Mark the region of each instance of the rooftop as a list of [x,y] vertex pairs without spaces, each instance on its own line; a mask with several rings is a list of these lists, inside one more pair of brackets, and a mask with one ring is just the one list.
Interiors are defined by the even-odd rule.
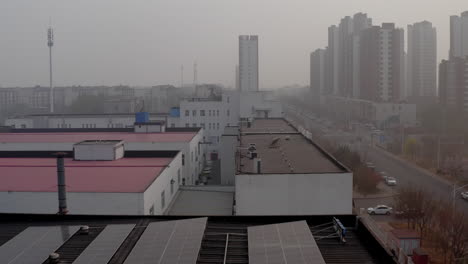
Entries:
[[87,140],[122,140],[127,143],[132,142],[190,142],[197,132],[172,132],[150,133],[117,132],[45,132],[41,133],[0,133],[0,143],[75,143]]
[[232,215],[233,211],[234,191],[234,187],[215,187],[208,185],[203,186],[181,186],[176,198],[168,211],[168,215],[180,215],[178,216],[187,215],[208,215],[212,216],[219,215],[226,215],[224,216]]
[[123,144],[123,141],[121,140],[87,140],[80,142],[75,145],[118,145]]
[[[362,224],[355,225],[356,216],[337,216],[344,225],[348,227],[346,238],[346,244],[342,244],[336,236],[331,224],[331,216],[258,216],[244,217],[232,216],[193,218],[170,216],[103,216],[14,215],[0,214],[0,256],[15,257],[20,261],[34,253],[36,263],[43,263],[52,251],[60,254],[60,263],[70,263],[88,258],[94,254],[98,254],[103,263],[119,264],[129,262],[139,256],[147,256],[153,259],[166,259],[172,256],[181,257],[179,262],[166,261],[169,263],[235,263],[242,264],[257,256],[251,247],[249,241],[256,238],[249,229],[264,226],[265,239],[274,239],[280,235],[286,239],[283,246],[293,243],[294,239],[313,236],[325,263],[393,263],[391,259]],[[265,252],[269,258],[274,254],[279,257],[275,263],[286,263],[284,254],[288,253],[288,257],[300,257],[311,253],[309,248],[302,248],[307,252],[302,252],[294,247],[284,248],[279,250]],[[291,229],[280,229],[276,231],[269,229],[266,225],[296,222],[302,220],[306,228],[291,235]],[[76,232],[77,226],[89,225],[89,233],[85,235]],[[18,245],[16,249],[1,255],[14,244]],[[44,233],[43,236],[31,236],[31,231]],[[196,256],[190,262],[184,261],[190,256]],[[40,243],[47,238],[50,243]],[[133,263],[148,263],[141,260]],[[277,246],[278,243],[264,246]],[[157,240],[150,238],[158,236]],[[67,239],[61,240],[64,235]]]
[[[160,174],[172,160],[172,158],[124,158],[113,161],[75,161],[70,158],[65,158],[65,170],[67,189],[68,192],[122,192],[130,193],[137,192],[144,192],[147,188]],[[56,158],[0,158],[0,191],[35,192],[57,192],[57,179]]]
[[330,155],[313,142],[306,138],[293,127],[283,119],[259,119],[253,121],[250,128],[246,128],[242,127],[241,136],[241,153],[240,164],[241,168],[238,174],[247,173],[254,173],[253,161],[247,155],[250,144],[255,144],[257,156],[261,161],[261,172],[262,174],[323,173],[338,173],[349,171]]

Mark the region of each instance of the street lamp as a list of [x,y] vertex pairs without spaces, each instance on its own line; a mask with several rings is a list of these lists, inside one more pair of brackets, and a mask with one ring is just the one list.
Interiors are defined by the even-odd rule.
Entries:
[[452,199],[453,207],[455,207],[456,192],[461,189],[462,189],[467,186],[468,186],[468,184],[466,184],[458,188],[456,188],[456,183],[454,183],[453,186]]

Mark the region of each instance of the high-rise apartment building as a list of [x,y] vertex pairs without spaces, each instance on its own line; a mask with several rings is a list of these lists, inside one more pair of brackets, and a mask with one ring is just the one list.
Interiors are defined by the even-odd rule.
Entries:
[[247,35],[240,35],[239,38],[239,87],[241,91],[259,91],[259,67],[258,60],[258,36],[254,35],[249,36]]
[[318,49],[310,54],[310,87],[313,97],[314,103],[320,103],[320,96],[324,93],[325,85],[325,57],[326,51],[323,49]]
[[407,84],[406,95],[415,97],[424,96],[430,96],[432,97],[437,95],[436,79],[437,73],[437,43],[436,30],[429,21],[423,21],[412,25],[408,25],[408,30],[407,34],[408,38],[407,71]]
[[404,33],[403,29],[395,28],[394,23],[383,23],[382,26],[376,26],[366,29],[361,32],[360,47],[360,98],[367,100],[379,102],[399,102],[404,83]]
[[459,111],[459,112],[468,110],[468,95],[464,92],[468,90],[468,58],[453,57],[452,59],[442,61],[439,66],[439,100],[442,106],[450,108]]
[[326,81],[325,85],[326,89],[326,94],[339,95],[338,83],[339,55],[339,33],[338,29],[334,24],[328,28],[328,45],[326,53]]
[[464,11],[460,16],[450,16],[450,51],[449,58],[458,57],[462,57],[468,56],[468,11]]

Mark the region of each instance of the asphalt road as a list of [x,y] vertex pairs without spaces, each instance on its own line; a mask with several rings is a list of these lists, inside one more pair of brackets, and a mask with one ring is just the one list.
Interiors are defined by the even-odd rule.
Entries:
[[[387,175],[396,178],[399,186],[405,186],[412,185],[422,187],[432,193],[436,199],[442,199],[452,203],[453,184],[447,182],[437,176],[431,175],[414,167],[406,162],[398,160],[390,156],[383,150],[371,145],[371,139],[370,132],[363,128],[359,129],[354,132],[345,132],[333,129],[326,125],[326,121],[318,122],[311,113],[291,107],[286,107],[286,115],[303,126],[310,131],[314,131],[341,144],[347,144],[352,148],[359,151],[366,161],[370,161],[374,163],[377,171],[385,171]],[[365,208],[381,204],[392,205],[392,198],[381,198],[379,199],[359,199],[355,200],[356,207],[361,208]],[[468,216],[468,201],[462,199],[459,192],[455,195],[455,203],[458,209],[463,211]],[[363,140],[360,142],[356,139],[359,137]],[[384,218],[384,216],[378,216],[376,219]]]

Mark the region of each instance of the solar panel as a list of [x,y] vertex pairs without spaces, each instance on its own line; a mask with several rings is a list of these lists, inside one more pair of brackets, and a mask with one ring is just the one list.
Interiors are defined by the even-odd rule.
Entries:
[[249,263],[279,263],[309,263],[326,264],[305,220],[304,221],[293,222],[278,224],[249,227],[248,232]]
[[183,264],[196,263],[206,225],[207,218],[197,218],[195,219],[179,220],[175,221],[155,222],[149,224],[132,251],[124,263],[140,263],[144,264],[149,263],[175,263]]
[[127,224],[123,225],[108,225],[79,256],[73,263],[77,264],[88,263],[97,263],[95,264],[104,263],[102,264],[108,263],[123,242],[136,225],[134,224]]
[[6,263],[13,264],[17,263],[26,264],[35,264],[44,262],[48,258],[49,254],[54,252],[74,234],[79,228],[78,226],[45,226],[43,227],[29,227],[19,234],[0,247],[0,263]]

